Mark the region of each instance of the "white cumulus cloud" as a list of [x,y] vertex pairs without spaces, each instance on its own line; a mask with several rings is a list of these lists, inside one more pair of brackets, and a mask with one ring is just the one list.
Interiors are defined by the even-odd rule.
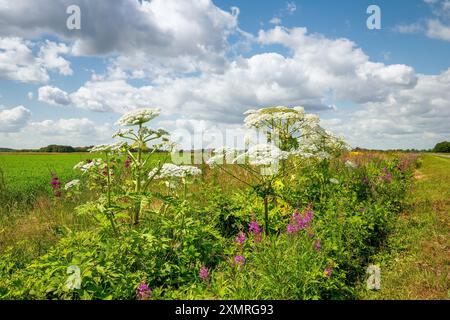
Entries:
[[44,83],[48,81],[49,77],[47,71],[37,58],[33,55],[30,42],[17,37],[0,37],[0,78],[29,83]]
[[0,110],[0,132],[8,133],[9,132],[17,132],[26,126],[29,121],[31,117],[31,111],[23,106],[18,106],[13,108],[4,110]]
[[40,87],[38,91],[38,97],[39,101],[42,101],[48,104],[58,106],[62,106],[69,105],[71,102],[68,94],[64,91],[56,87],[48,86],[43,86],[45,87]]

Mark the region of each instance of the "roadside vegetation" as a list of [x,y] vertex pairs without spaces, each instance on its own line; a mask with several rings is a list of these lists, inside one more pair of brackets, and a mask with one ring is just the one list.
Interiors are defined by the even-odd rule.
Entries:
[[[60,155],[44,155],[56,165],[45,166],[29,159],[27,169],[41,177],[41,194],[25,188],[20,165],[9,157],[20,159],[21,155],[3,156],[2,205],[0,212],[0,297],[4,299],[353,299],[371,296],[360,287],[365,282],[367,266],[377,264],[388,269],[388,259],[403,245],[394,239],[405,225],[401,222],[416,202],[431,210],[434,202],[428,205],[426,194],[412,198],[414,175],[428,174],[429,159],[425,158],[423,167],[416,170],[422,161],[414,153],[350,152],[344,141],[322,129],[316,116],[305,114],[303,109],[279,107],[248,111],[245,122],[247,126],[267,133],[267,143],[250,145],[245,150],[217,149],[204,164],[196,166],[170,164],[170,152],[173,146],[166,131],[148,128],[146,124],[159,114],[157,110],[144,109],[123,116],[117,123],[126,127],[115,135],[117,143],[93,147],[90,154],[74,154],[60,163]],[[14,183],[17,196],[8,196]],[[33,199],[25,201],[28,193],[36,194]],[[423,185],[424,191],[431,192],[429,186]],[[279,138],[277,146],[269,143]],[[166,153],[151,152],[166,149]],[[7,205],[15,202],[23,205]]]
[[384,247],[375,259],[382,267],[382,278],[381,291],[368,291],[361,287],[361,298],[368,299],[450,299],[450,278],[449,274],[450,258],[450,245],[449,241],[450,221],[450,158],[443,156],[426,154],[421,157],[421,165],[414,173],[415,181],[406,198],[405,207]]

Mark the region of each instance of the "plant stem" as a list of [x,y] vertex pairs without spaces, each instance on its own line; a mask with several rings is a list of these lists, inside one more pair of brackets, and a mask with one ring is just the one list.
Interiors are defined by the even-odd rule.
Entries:
[[107,165],[106,170],[107,168],[107,192],[108,204],[108,208],[112,207],[111,206],[111,183],[110,170],[110,166],[108,154],[106,151],[105,156],[106,154]]
[[137,142],[138,142],[138,152],[137,165],[137,169],[136,188],[135,189],[136,193],[139,193],[141,188],[141,176],[142,148],[142,132],[141,134],[142,128],[142,124],[139,125],[139,130],[138,134],[139,138]]
[[265,219],[265,231],[267,237],[269,234],[269,224],[268,207],[268,197],[266,194],[264,197],[264,201]]
[[118,234],[117,229],[115,224],[114,219],[113,213],[109,212],[107,212],[107,216],[109,220],[113,230],[116,235]]
[[[143,139],[142,132],[142,124],[139,124],[138,137],[137,144],[138,142],[138,156],[136,165],[137,169],[136,175],[136,183],[135,192],[140,195],[141,189],[141,177],[142,155]],[[135,209],[134,224],[136,225],[140,224],[139,223],[140,203]]]

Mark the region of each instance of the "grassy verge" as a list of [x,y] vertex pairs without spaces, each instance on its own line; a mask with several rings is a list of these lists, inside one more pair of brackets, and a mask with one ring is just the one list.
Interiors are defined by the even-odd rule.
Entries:
[[408,197],[407,209],[397,221],[395,231],[389,238],[385,248],[374,260],[381,268],[381,289],[377,291],[368,291],[363,283],[359,290],[361,299],[450,299],[449,261],[450,199],[450,158],[443,157],[436,155],[427,154],[422,157],[423,162],[422,167],[415,172],[415,183]]

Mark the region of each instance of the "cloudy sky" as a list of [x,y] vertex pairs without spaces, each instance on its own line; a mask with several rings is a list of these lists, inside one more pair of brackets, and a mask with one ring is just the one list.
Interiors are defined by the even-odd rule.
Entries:
[[[0,0],[0,147],[33,148],[53,143],[79,146],[110,142],[112,133],[117,129],[114,124],[120,115],[135,108],[159,107],[163,115],[152,122],[152,126],[161,127],[173,132],[181,129],[191,132],[199,128],[208,131],[241,128],[245,110],[273,105],[304,106],[308,112],[318,114],[324,127],[343,136],[354,146],[373,148],[431,148],[437,142],[450,139],[450,0],[344,1],[306,0],[284,1],[216,0],[117,0]],[[371,3],[381,8],[381,30],[369,30],[365,22],[369,16],[366,11]],[[67,28],[67,7],[78,4],[81,12],[81,30]]]

